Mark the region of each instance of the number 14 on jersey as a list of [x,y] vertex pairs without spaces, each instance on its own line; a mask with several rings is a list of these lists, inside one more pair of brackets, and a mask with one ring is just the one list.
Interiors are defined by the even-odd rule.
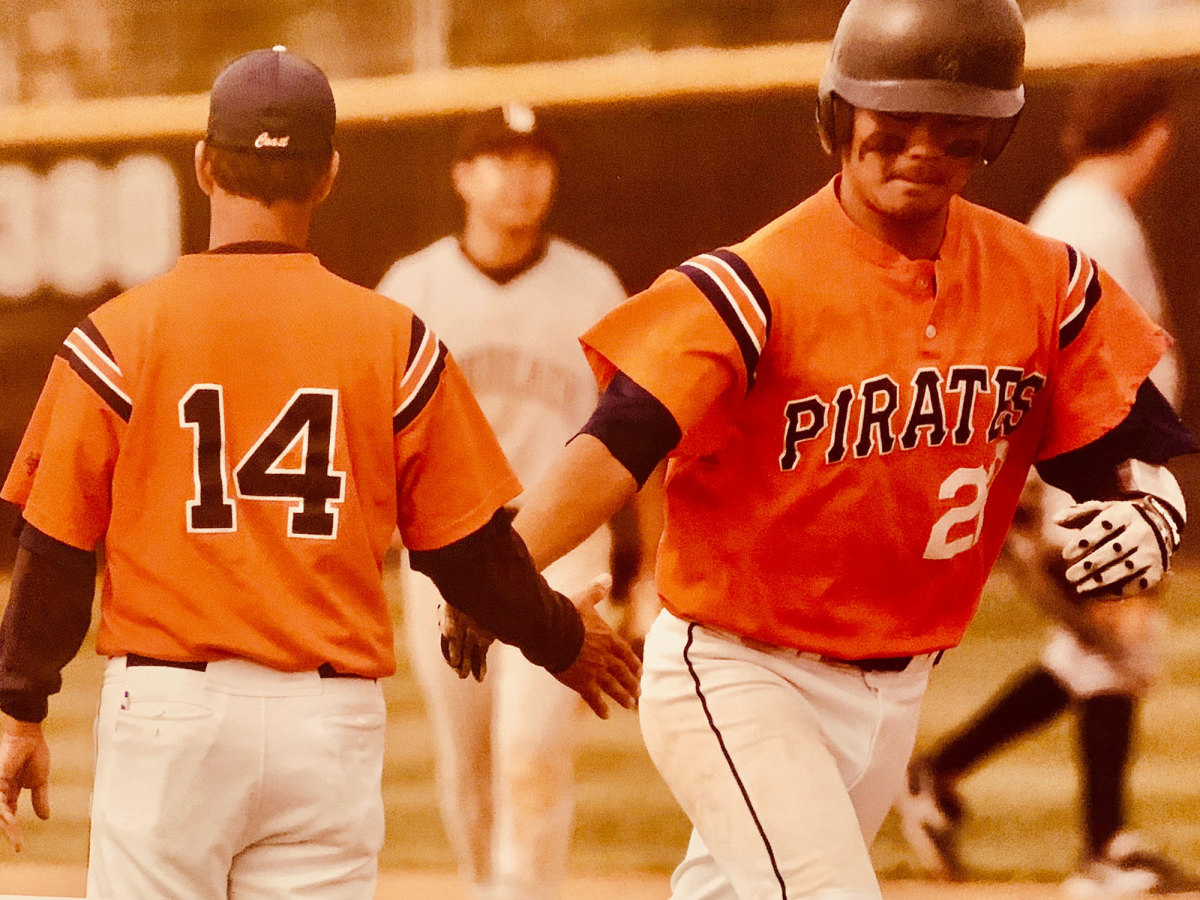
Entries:
[[338,527],[338,504],[344,500],[346,475],[334,468],[333,454],[338,407],[337,390],[305,388],[297,390],[230,474],[227,459],[225,396],[221,384],[198,384],[191,387],[179,401],[180,427],[192,430],[194,497],[185,504],[188,532],[220,533],[237,531],[237,503],[229,491],[231,481],[235,488],[237,501],[289,502],[288,534],[291,538],[336,539]]

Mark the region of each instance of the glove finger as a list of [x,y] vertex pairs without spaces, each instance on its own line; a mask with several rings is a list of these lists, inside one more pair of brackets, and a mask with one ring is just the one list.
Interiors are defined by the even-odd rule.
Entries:
[[1060,511],[1053,516],[1053,522],[1061,527],[1068,528],[1079,528],[1091,521],[1102,510],[1110,504],[1100,501],[1088,501],[1083,503],[1072,505]]
[[1079,591],[1080,597],[1102,601],[1109,599],[1115,599],[1144,591],[1157,584],[1161,578],[1161,574],[1156,574],[1152,567],[1146,567],[1132,572],[1122,577],[1093,588],[1080,587]]
[[[1080,583],[1103,572],[1107,573],[1104,578],[1095,578],[1098,584],[1102,581],[1109,582],[1128,573],[1136,568],[1146,567],[1163,569],[1167,567],[1168,559],[1163,552],[1161,544],[1149,530],[1135,522],[1131,528],[1115,531],[1067,569],[1067,578],[1073,583]],[[1108,571],[1115,566],[1123,566],[1128,572]]]
[[[1119,565],[1138,554],[1138,549],[1136,545],[1131,548],[1119,540],[1112,540],[1100,545],[1068,567],[1065,575],[1069,581],[1076,584],[1089,580],[1094,580],[1099,583],[1105,580],[1099,576],[1112,567]],[[1139,560],[1144,564],[1148,564],[1149,560]]]
[[1064,545],[1062,553],[1064,560],[1071,563],[1102,551],[1103,546],[1114,541],[1119,541],[1126,530],[1127,525],[1114,523],[1111,517],[1097,517]]

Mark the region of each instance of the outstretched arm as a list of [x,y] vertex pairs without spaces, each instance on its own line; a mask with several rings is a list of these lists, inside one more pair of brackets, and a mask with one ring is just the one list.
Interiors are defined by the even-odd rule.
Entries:
[[[412,567],[432,577],[446,601],[472,618],[477,625],[507,642],[517,644],[531,661],[543,666],[581,693],[601,718],[607,713],[574,683],[576,672],[596,671],[584,679],[627,706],[636,695],[636,678],[631,687],[629,677],[641,668],[627,642],[616,637],[589,605],[587,594],[575,601],[582,619],[562,619],[564,626],[574,631],[583,623],[584,639],[569,638],[570,646],[582,648],[568,670],[559,667],[564,638],[542,638],[537,647],[513,639],[512,630],[528,615],[520,596],[541,598],[537,606],[553,620],[560,617],[566,598],[552,591],[538,572],[581,543],[628,502],[680,439],[680,429],[663,404],[618,371],[610,383],[594,413],[543,481],[525,494],[521,511],[510,527],[501,513],[475,535],[441,550],[409,554]],[[487,634],[480,640],[451,640],[442,647],[448,661],[460,674],[481,677]],[[463,647],[479,648],[464,656]],[[618,662],[604,663],[606,653]],[[482,590],[480,577],[489,584]],[[531,572],[538,582],[527,580]]]
[[[593,608],[608,588],[601,586],[572,601],[551,588],[537,571],[520,537],[510,525],[507,512],[501,510],[481,529],[441,549],[409,552],[411,566],[431,578],[448,604],[463,612],[496,638],[519,647],[528,660],[542,667],[581,695],[600,718],[607,718],[605,695],[629,709],[636,703],[640,662],[626,643],[617,637]],[[478,660],[477,676],[481,676],[482,659]]]
[[[590,435],[582,434],[570,443],[554,469],[542,483],[525,495],[525,501],[513,524],[529,551],[536,568],[540,571],[584,541],[632,498],[636,521],[638,564],[630,589],[630,596],[617,630],[619,635],[633,646],[639,657],[641,640],[660,607],[654,584],[654,563],[663,517],[663,464],[654,469],[641,492],[629,471],[612,457],[606,446]],[[473,677],[481,682],[486,672],[486,653],[495,636],[458,606],[448,605],[441,610],[442,655],[461,678]],[[571,597],[579,608],[581,597]],[[569,505],[565,510],[561,505],[564,497]]]
[[612,455],[607,446],[594,436],[586,433],[578,436],[569,443],[553,468],[541,482],[526,492],[521,508],[514,521],[514,527],[524,540],[537,568],[541,570],[575,548],[616,514],[637,491],[638,487],[633,475]]
[[548,475],[525,495],[522,507],[514,525],[527,543],[539,571],[571,550],[617,513],[652,476],[681,438],[681,429],[664,404],[619,370],[613,375],[594,412],[579,434],[569,443]]

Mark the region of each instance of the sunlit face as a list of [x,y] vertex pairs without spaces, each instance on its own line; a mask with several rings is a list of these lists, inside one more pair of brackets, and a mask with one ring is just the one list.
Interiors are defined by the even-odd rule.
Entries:
[[482,153],[456,164],[454,171],[455,185],[466,206],[468,216],[503,230],[524,230],[541,228],[553,200],[557,179],[557,166],[553,157],[543,149],[529,145],[520,145],[497,152]]
[[875,214],[898,223],[924,219],[943,214],[952,196],[960,192],[982,160],[982,154],[991,132],[992,119],[916,113],[888,113],[855,108],[852,140],[842,154],[842,188]]

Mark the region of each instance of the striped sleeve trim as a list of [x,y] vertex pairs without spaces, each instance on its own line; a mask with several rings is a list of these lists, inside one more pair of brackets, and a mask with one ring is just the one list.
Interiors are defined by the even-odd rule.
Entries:
[[400,402],[393,415],[393,433],[398,433],[409,425],[425,407],[436,389],[445,366],[447,349],[425,325],[419,318],[414,317],[412,334],[406,369],[400,385]]
[[1068,245],[1069,278],[1068,283],[1068,298],[1075,300],[1068,314],[1059,325],[1059,348],[1063,349],[1077,338],[1085,325],[1088,317],[1101,298],[1102,290],[1099,279],[1099,270],[1089,258]]
[[107,343],[90,318],[70,332],[57,353],[79,376],[123,421],[128,422],[132,412],[132,400],[124,387],[124,376]]
[[729,249],[721,249],[695,257],[677,267],[677,271],[687,276],[709,301],[720,316],[739,347],[746,369],[748,387],[753,385],[757,366],[769,335],[771,320],[770,305],[764,290],[745,261]]

